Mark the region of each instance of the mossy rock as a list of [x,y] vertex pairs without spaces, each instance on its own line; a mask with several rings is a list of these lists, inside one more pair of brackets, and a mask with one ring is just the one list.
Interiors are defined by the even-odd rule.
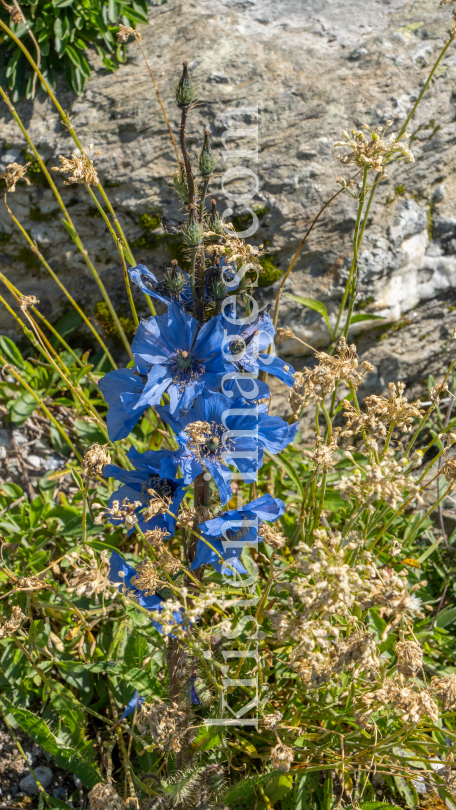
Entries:
[[[117,341],[120,340],[116,325],[107,304],[104,300],[96,303],[94,307],[94,314],[97,321],[107,336],[111,337]],[[120,323],[125,332],[127,338],[132,339],[136,330],[136,326],[132,317],[127,317],[123,316],[118,313]]]

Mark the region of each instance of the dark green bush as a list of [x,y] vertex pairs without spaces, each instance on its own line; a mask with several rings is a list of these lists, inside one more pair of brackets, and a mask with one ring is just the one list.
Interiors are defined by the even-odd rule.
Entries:
[[[20,7],[38,43],[41,54],[41,70],[51,87],[55,86],[56,71],[63,71],[69,85],[75,93],[81,93],[91,72],[85,53],[88,47],[93,46],[102,59],[104,67],[109,71],[114,71],[126,58],[125,45],[118,45],[115,32],[119,23],[132,27],[139,23],[147,24],[147,0],[68,0],[24,0]],[[33,90],[33,72],[21,50],[3,30],[0,35],[0,50],[1,84],[9,88],[14,102],[24,96],[31,99]],[[17,24],[11,23],[9,11],[0,4],[0,18],[9,25],[14,34],[21,39],[36,59],[36,48],[24,22]]]

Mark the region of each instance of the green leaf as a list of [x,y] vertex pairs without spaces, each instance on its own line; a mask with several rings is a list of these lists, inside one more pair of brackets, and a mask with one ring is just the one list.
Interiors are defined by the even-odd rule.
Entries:
[[438,614],[436,621],[436,626],[443,628],[450,624],[456,620],[456,607],[447,607]]
[[206,751],[212,749],[221,745],[221,740],[218,733],[214,728],[204,726],[200,728],[196,737],[192,743],[192,749],[196,751]]
[[64,801],[46,793],[46,797],[49,803],[53,807],[60,808],[63,810],[72,810],[72,807]]
[[295,485],[301,498],[302,498],[304,493],[302,485],[297,473],[297,472],[286,458],[282,455],[273,455],[266,451],[265,450],[265,454],[270,458],[284,470]]
[[0,350],[3,355],[5,355],[8,360],[20,368],[24,368],[24,359],[21,353],[15,344],[12,340],[5,336],[0,336]]
[[384,642],[380,644],[379,650],[381,654],[382,653],[390,649],[397,640],[397,635],[394,633],[390,633]]
[[36,744],[41,746],[55,757],[56,764],[79,778],[87,788],[91,788],[102,780],[99,772],[76,751],[72,748],[61,743],[50,730],[44,721],[27,709],[16,706],[2,694],[0,698],[0,705],[4,711],[11,714],[20,727]]
[[401,808],[396,805],[390,805],[392,804],[376,801],[370,802],[365,802],[360,805],[361,810],[401,810]]
[[13,403],[11,410],[11,418],[14,423],[21,424],[28,419],[37,407],[37,402],[33,395],[27,391],[23,391]]
[[71,471],[71,475],[81,491],[85,490],[84,489],[84,485],[81,476],[78,471],[74,468],[72,466]]
[[441,542],[442,538],[439,538],[420,555],[417,559],[417,560],[420,564],[423,562],[434,552]]
[[330,336],[332,332],[328,316],[327,310],[324,304],[316,299],[293,295],[294,294],[286,294],[285,297],[298,303],[317,312],[322,315],[326,322]]
[[351,316],[350,325],[360,322],[364,321],[381,320],[385,320],[384,316],[379,316],[368,313],[357,313]]

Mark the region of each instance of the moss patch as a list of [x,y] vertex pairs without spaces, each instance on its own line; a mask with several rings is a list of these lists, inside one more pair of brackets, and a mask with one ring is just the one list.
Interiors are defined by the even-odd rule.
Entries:
[[[248,213],[232,217],[231,221],[236,231],[244,231],[250,226],[252,222],[252,218],[251,214]],[[260,221],[268,213],[270,209],[265,205],[260,203],[254,204],[252,205],[252,209],[257,216]]]
[[39,206],[31,206],[29,213],[29,217],[32,221],[41,222],[45,222],[49,221],[54,220],[56,216],[59,212],[61,208],[55,208],[50,211],[46,213],[42,212]]
[[270,285],[279,279],[283,274],[281,268],[275,265],[271,256],[264,256],[259,260],[264,272],[259,274],[258,283],[258,287],[265,287]]
[[384,340],[388,338],[393,334],[411,324],[411,319],[404,318],[399,321],[391,325],[384,327],[385,330],[378,338],[379,341]]
[[[120,341],[120,337],[118,334],[116,325],[113,319],[106,302],[104,300],[96,303],[94,307],[94,316],[106,335]],[[121,325],[124,330],[126,335],[129,339],[133,338],[136,328],[135,323],[132,317],[129,318],[124,316],[119,315],[119,320]]]
[[30,162],[30,165],[27,170],[27,175],[32,183],[35,185],[48,186],[48,181],[40,166],[39,162],[35,156],[24,147],[20,152],[25,161]]
[[24,245],[19,251],[16,258],[23,263],[29,268],[35,269],[39,269],[41,265],[40,259],[33,253],[31,249]]
[[142,227],[148,230],[154,230],[160,226],[161,222],[161,212],[157,210],[158,211],[147,213],[143,213],[140,218],[140,223]]
[[0,244],[5,244],[7,243],[11,240],[12,236],[13,235],[5,232],[0,232]]

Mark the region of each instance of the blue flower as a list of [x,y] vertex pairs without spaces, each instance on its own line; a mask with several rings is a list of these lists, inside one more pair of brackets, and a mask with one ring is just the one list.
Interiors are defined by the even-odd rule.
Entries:
[[[175,431],[180,449],[163,457],[160,468],[162,476],[174,478],[180,466],[185,484],[190,484],[202,471],[212,476],[218,487],[222,504],[227,504],[232,495],[230,480],[232,473],[227,464],[236,466],[244,481],[251,482],[256,480],[258,470],[263,464],[263,448],[274,454],[284,449],[293,439],[300,424],[289,425],[279,417],[268,416],[266,405],[253,406],[239,398],[232,402],[222,394],[208,395],[204,392],[195,402],[191,412],[176,419],[165,406],[157,409],[162,417]],[[205,423],[202,427],[196,423]]]
[[[249,325],[244,323],[245,319],[238,319],[235,307],[226,307],[224,314],[225,335],[224,340],[224,358],[232,363],[238,371],[248,373],[257,376],[261,370],[278,378],[291,388],[294,384],[293,377],[294,369],[279,358],[265,352],[274,339],[275,329],[268,312],[269,307],[259,312]],[[239,391],[234,391],[235,395],[239,395]],[[237,324],[238,320],[243,322]]]
[[[157,593],[153,595],[146,595],[144,591],[136,587],[131,581],[138,573],[135,568],[125,561],[123,557],[116,551],[112,551],[110,559],[110,565],[109,578],[110,582],[117,586],[119,591],[135,598],[140,606],[151,611],[162,611],[164,602],[166,597]],[[183,620],[183,615],[178,611],[174,611],[172,615],[175,622],[181,624]],[[158,622],[151,620],[154,627],[160,632],[162,632],[162,625]]]
[[192,310],[193,306],[193,298],[191,292],[190,276],[178,267],[175,267],[165,272],[163,281],[158,282],[154,274],[141,264],[129,269],[130,280],[140,288],[142,292],[164,303],[168,303],[175,302],[181,304],[186,310]]
[[135,712],[136,708],[139,708],[145,700],[145,698],[139,695],[138,690],[136,690],[133,696],[126,706],[119,719],[120,720],[124,719]]
[[204,389],[215,392],[219,390],[225,369],[221,354],[222,348],[223,332],[220,315],[211,319],[199,329],[198,321],[176,304],[170,304],[166,314],[141,321],[132,344],[132,350],[138,372],[147,379],[134,407],[141,413],[144,406],[159,404],[164,392],[168,392],[170,399],[169,408],[172,415],[177,411],[183,414],[190,409],[195,399]]
[[[128,271],[131,281],[139,287],[142,292],[155,298],[163,303],[179,303],[186,311],[193,311],[193,299],[189,274],[175,266],[165,272],[163,280],[158,282],[154,274],[143,265],[139,264]],[[204,281],[205,305],[214,300],[223,300],[228,292],[238,287],[240,280],[237,274],[235,265],[231,265],[222,258],[218,267],[213,266],[206,271]]]
[[[151,498],[147,490],[152,489],[160,495],[171,499],[169,510],[176,515],[185,493],[185,489],[183,479],[176,480],[173,476],[167,477],[161,476],[160,469],[163,460],[173,452],[168,450],[154,451],[147,451],[141,454],[133,447],[128,452],[129,458],[135,466],[135,470],[126,470],[115,465],[111,464],[105,466],[103,472],[106,478],[112,477],[124,483],[121,487],[111,495],[109,503],[110,509],[114,501],[122,501],[126,498],[130,504],[140,500],[143,505],[138,510],[147,506]],[[147,521],[142,520],[139,515],[138,526],[143,532],[157,528],[166,531],[173,537],[175,530],[175,518],[166,513],[159,514]],[[122,523],[122,519],[111,518],[113,525],[118,525]],[[134,527],[129,530],[129,534],[134,531]]]
[[[262,539],[258,535],[259,521],[276,521],[285,511],[285,505],[283,501],[266,494],[247,504],[240,510],[230,510],[223,513],[218,516],[199,525],[199,531],[219,553],[228,564],[240,573],[247,573],[239,558],[243,550]],[[205,564],[210,564],[219,573],[223,572],[219,556],[208,545],[198,538],[196,556],[190,568],[196,569]],[[233,575],[233,571],[224,566],[223,573],[229,575]]]
[[[143,396],[146,379],[133,369],[118,369],[110,372],[100,379],[98,385],[109,407],[107,415],[107,426],[109,438],[113,441],[117,441],[128,436],[145,410],[149,407]],[[140,398],[142,404],[138,405]]]

